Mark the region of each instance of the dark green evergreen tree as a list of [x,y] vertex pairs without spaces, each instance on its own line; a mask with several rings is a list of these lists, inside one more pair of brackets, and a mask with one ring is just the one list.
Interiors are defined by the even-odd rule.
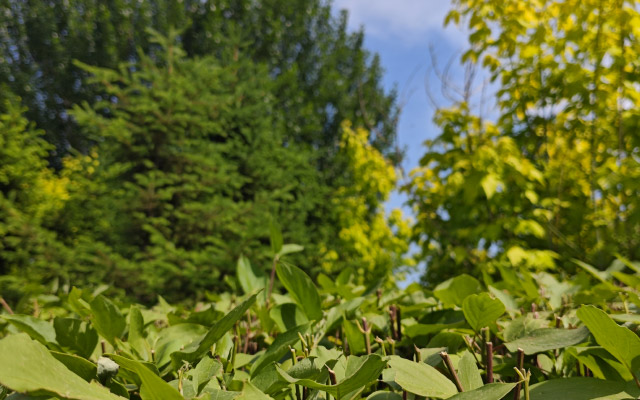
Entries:
[[270,218],[275,217],[294,236],[310,241],[305,223],[318,198],[318,175],[305,150],[295,143],[283,144],[285,127],[274,115],[275,103],[271,94],[272,82],[265,67],[241,56],[241,48],[237,47],[219,57],[187,58],[173,40],[158,36],[159,48],[154,57],[142,56],[140,62],[131,67],[123,66],[119,71],[83,66],[94,76],[93,80],[109,101],[74,108],[72,114],[87,135],[99,135],[99,177],[109,191],[93,203],[94,207],[115,209],[108,232],[93,232],[93,236],[103,241],[121,258],[137,267],[116,266],[107,279],[140,298],[160,292],[174,298],[181,298],[225,285],[223,276],[233,273],[237,258],[243,253],[260,263],[270,258],[267,245]]
[[0,84],[5,83],[17,94],[22,96],[29,109],[29,117],[46,131],[48,140],[56,146],[57,156],[52,159],[57,162],[72,147],[83,151],[90,147],[91,140],[75,129],[66,110],[84,101],[92,103],[98,99],[98,93],[85,82],[86,72],[74,65],[73,59],[100,67],[115,68],[121,63],[138,59],[138,48],[147,55],[154,47],[146,30],[150,27],[164,34],[172,27],[182,29],[181,39],[188,56],[212,55],[219,58],[226,50],[227,38],[242,33],[242,39],[249,44],[247,55],[254,61],[266,64],[270,75],[278,82],[273,89],[278,115],[287,123],[287,139],[302,142],[319,150],[318,161],[323,169],[330,167],[340,138],[339,125],[345,118],[374,132],[374,144],[386,154],[399,157],[395,144],[395,123],[397,115],[393,94],[384,93],[381,82],[382,72],[377,58],[363,49],[363,32],[348,33],[346,12],[334,17],[329,1],[322,0],[265,0],[257,2],[250,0],[154,0],[150,1],[114,0],[99,2],[88,0],[23,1],[9,0],[0,5],[0,63]]

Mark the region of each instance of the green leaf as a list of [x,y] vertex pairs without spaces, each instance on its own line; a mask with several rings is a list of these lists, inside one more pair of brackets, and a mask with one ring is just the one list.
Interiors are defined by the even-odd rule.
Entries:
[[509,294],[503,291],[492,286],[488,286],[488,291],[492,294],[503,303],[505,307],[509,310],[517,310],[518,308],[517,304],[514,298]]
[[102,295],[98,295],[92,300],[90,304],[92,315],[91,317],[93,325],[100,335],[115,347],[116,346],[115,339],[121,337],[126,327],[126,320],[116,305]]
[[90,306],[82,297],[84,292],[76,287],[73,287],[68,295],[67,302],[71,309],[79,315],[83,317],[87,317],[91,314]]
[[582,306],[577,312],[577,316],[586,326],[593,335],[597,343],[613,355],[617,359],[634,373],[640,368],[640,338],[628,328],[620,326],[614,321],[603,311],[593,306]]
[[300,307],[293,303],[285,303],[274,307],[270,310],[269,314],[276,324],[281,332],[285,332],[295,327],[308,322],[308,319]]
[[210,389],[212,390],[207,391],[207,396],[203,397],[203,399],[210,400],[232,400],[237,398],[243,393],[234,391],[227,391],[215,389]]
[[128,341],[132,348],[143,361],[151,361],[150,353],[150,349],[149,345],[144,337],[144,320],[140,309],[136,306],[131,306],[129,314],[129,324]]
[[304,247],[300,245],[296,244],[284,244],[281,249],[276,256],[281,257],[285,255],[294,253],[299,252],[304,250]]
[[463,302],[462,306],[465,317],[470,326],[477,332],[482,328],[492,325],[500,316],[504,314],[506,310],[504,304],[498,299],[491,298],[488,293],[482,293],[478,295],[473,294],[466,297]]
[[369,395],[366,399],[367,400],[402,400],[402,396],[399,394],[394,392],[388,391],[376,391]]
[[608,281],[610,281],[611,277],[609,273],[602,271],[597,270],[596,268],[579,260],[575,259],[570,259],[572,261],[594,277],[597,280],[604,284],[608,285],[612,284]]
[[96,330],[91,327],[88,323],[79,319],[71,318],[62,318],[58,317],[54,319],[53,326],[55,330],[56,338],[57,342],[63,347],[85,358],[90,358],[98,343],[98,334]]
[[354,359],[359,365],[347,368],[351,373],[335,385],[331,385],[321,384],[313,380],[307,379],[296,379],[276,365],[277,371],[286,381],[313,389],[324,391],[334,396],[338,400],[351,393],[366,386],[377,379],[380,374],[387,364],[379,355],[372,354],[364,357],[351,356],[348,360]]
[[427,397],[446,398],[453,396],[457,393],[457,388],[450,380],[433,367],[424,363],[418,363],[395,356],[391,356],[389,360],[389,365],[395,373],[395,382],[408,392]]
[[207,331],[205,327],[201,325],[188,323],[181,323],[183,324],[173,325],[161,330],[158,334],[158,339],[154,346],[155,354],[155,362],[158,367],[162,367],[171,361],[171,354],[184,348],[195,342],[199,342],[203,338]]
[[254,363],[251,368],[251,372],[250,373],[251,377],[255,377],[260,370],[270,363],[275,361],[279,361],[289,350],[289,346],[292,346],[299,341],[299,334],[304,335],[309,328],[309,324],[307,323],[290,330],[277,336],[271,345],[267,349]]
[[96,365],[89,361],[83,358],[78,356],[60,352],[50,351],[54,358],[55,358],[66,366],[69,370],[82,378],[89,383],[92,379],[96,379],[97,373],[97,369]]
[[241,395],[236,398],[246,400],[267,400],[272,399],[270,396],[264,393],[257,388],[250,382],[246,382],[243,390]]
[[485,175],[481,181],[481,184],[486,196],[489,200],[493,197],[499,185],[503,184],[496,176],[496,175],[491,173],[486,175]]
[[448,305],[456,305],[461,306],[467,296],[481,292],[482,288],[478,280],[466,274],[462,274],[441,283],[434,289],[434,295],[444,303]]
[[[448,399],[452,400],[500,400],[510,392],[515,387],[517,383],[491,383],[473,390],[459,393]],[[524,396],[520,397],[524,399]]]
[[474,390],[483,386],[482,378],[474,357],[469,351],[465,351],[458,364],[458,374],[464,390],[469,391]]
[[241,255],[238,260],[237,265],[237,274],[238,280],[245,294],[249,294],[261,289],[265,288],[268,281],[266,274],[262,270],[254,268],[245,256]]
[[279,226],[272,220],[270,224],[270,239],[272,250],[274,256],[278,254],[282,248],[283,243],[283,239],[281,230]]
[[66,399],[85,400],[117,400],[122,398],[112,394],[105,388],[97,384],[90,384],[66,368],[64,364],[59,361],[40,343],[31,339],[25,334],[9,335],[0,341],[0,384],[21,393],[32,393],[40,395],[51,395]]
[[233,328],[235,324],[255,302],[258,293],[254,293],[242,303],[236,307],[217,322],[211,328],[203,338],[198,342],[194,342],[182,351],[175,352],[171,354],[172,363],[175,369],[181,368],[183,361],[192,363],[201,355],[210,349],[212,345],[222,338],[225,333]]
[[105,355],[110,358],[123,368],[135,373],[139,378],[141,382],[140,393],[141,400],[183,400],[183,398],[178,391],[140,362],[128,359],[124,357],[112,354]]
[[310,320],[319,320],[323,317],[321,306],[321,300],[317,289],[307,274],[297,267],[286,263],[280,262],[277,266],[276,270],[279,280],[288,291],[290,295],[298,305],[300,305]]
[[594,399],[611,400],[618,400],[636,398],[640,395],[640,391],[633,382],[623,382],[607,381],[598,379],[581,377],[574,377],[562,379],[554,379],[535,384],[530,387],[530,400],[590,400]]
[[545,328],[535,330],[527,336],[505,343],[509,351],[514,352],[521,347],[527,355],[533,354],[550,350],[562,348],[578,344],[584,342],[589,336],[589,331],[583,327],[575,329],[567,329]]
[[56,335],[55,329],[49,322],[27,315],[14,314],[16,315],[2,315],[1,317],[3,318],[23,332],[27,333],[30,337],[47,346],[57,348]]

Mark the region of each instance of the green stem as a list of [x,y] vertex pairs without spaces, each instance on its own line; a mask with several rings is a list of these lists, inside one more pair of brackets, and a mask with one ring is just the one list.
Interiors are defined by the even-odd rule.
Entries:
[[447,352],[443,350],[443,352],[439,353],[444,362],[452,377],[456,387],[457,387],[458,392],[463,392],[464,390],[462,386],[461,382],[457,374],[450,358]]

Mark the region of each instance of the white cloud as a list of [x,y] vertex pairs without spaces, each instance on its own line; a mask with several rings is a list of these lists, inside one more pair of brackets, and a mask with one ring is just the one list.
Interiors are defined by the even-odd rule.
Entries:
[[[364,26],[366,34],[381,39],[399,41],[405,44],[413,44],[425,41],[430,33],[437,31],[445,33],[443,26],[444,19],[451,7],[450,1],[445,0],[334,0],[334,8],[339,9],[347,9],[349,13],[349,25],[352,30]],[[457,43],[463,43],[466,37],[457,27],[450,25],[446,30],[447,39]]]

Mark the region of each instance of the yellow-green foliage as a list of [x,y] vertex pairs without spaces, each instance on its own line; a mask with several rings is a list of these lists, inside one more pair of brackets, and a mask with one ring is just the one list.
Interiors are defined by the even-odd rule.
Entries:
[[438,112],[435,121],[441,129],[441,136],[428,144],[429,149],[408,188],[418,219],[414,235],[423,250],[420,258],[429,260],[428,279],[433,282],[461,271],[492,272],[496,266],[526,266],[537,270],[558,266],[573,268],[572,258],[583,259],[600,267],[608,266],[617,251],[632,259],[639,257],[640,196],[637,128],[640,102],[637,88],[638,50],[637,35],[640,31],[640,12],[628,2],[613,0],[525,1],[457,0],[447,20],[470,26],[470,49],[463,55],[463,60],[484,65],[497,87],[495,100],[498,110],[493,122],[484,121],[465,101]]
[[342,135],[340,143],[340,151],[346,161],[346,168],[352,179],[353,184],[338,188],[332,202],[340,227],[339,232],[340,254],[334,250],[326,252],[323,261],[323,270],[334,273],[341,272],[335,270],[336,260],[345,261],[354,268],[361,282],[374,276],[380,277],[389,273],[392,269],[401,265],[403,256],[408,249],[409,225],[399,209],[393,210],[386,216],[383,205],[396,185],[397,177],[395,169],[385,157],[369,143],[369,131],[361,128],[353,128],[347,120],[342,125]]

